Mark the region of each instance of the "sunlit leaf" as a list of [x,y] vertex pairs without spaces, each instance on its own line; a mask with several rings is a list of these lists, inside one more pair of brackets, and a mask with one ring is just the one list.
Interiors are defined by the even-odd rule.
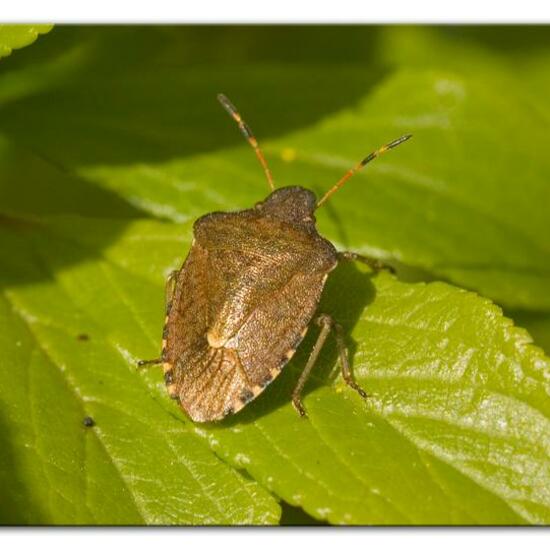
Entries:
[[21,48],[33,43],[37,39],[38,35],[46,33],[52,29],[53,25],[44,24],[32,25],[16,25],[0,24],[0,58],[10,55],[14,49]]

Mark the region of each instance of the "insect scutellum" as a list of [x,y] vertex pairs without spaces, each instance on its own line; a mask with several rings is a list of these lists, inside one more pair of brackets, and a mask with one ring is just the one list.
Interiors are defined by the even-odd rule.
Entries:
[[[272,191],[275,189],[272,174],[269,168],[257,141],[248,125],[242,118],[236,108],[232,103],[225,95],[220,93],[217,98],[224,108],[237,123],[245,138],[253,148],[263,168],[270,187]],[[340,180],[335,184],[317,201],[316,208],[318,208],[334,193],[344,185],[344,183],[371,161],[408,140],[412,137],[412,134],[406,134],[380,147],[368,155],[360,162],[355,166],[348,170]]]

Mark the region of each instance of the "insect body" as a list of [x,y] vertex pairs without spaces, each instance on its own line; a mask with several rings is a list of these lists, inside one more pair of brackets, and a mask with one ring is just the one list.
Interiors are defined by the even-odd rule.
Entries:
[[357,170],[384,151],[397,145],[411,136],[404,136],[373,153],[348,173],[318,202],[311,191],[301,187],[285,187],[274,190],[271,174],[252,132],[225,96],[220,95],[218,99],[236,121],[260,160],[272,191],[267,198],[250,209],[232,213],[216,212],[205,215],[195,222],[193,244],[181,269],[171,275],[167,283],[167,309],[161,358],[139,364],[162,363],[168,392],[194,421],[201,422],[218,420],[239,410],[258,395],[279,373],[292,356],[314,318],[321,329],[319,336],[293,394],[293,403],[301,415],[306,415],[300,396],[305,382],[330,331],[334,329],[345,381],[365,398],[365,393],[353,380],[340,326],[327,314],[315,315],[325,281],[340,260],[358,259],[377,269],[384,267],[377,261],[350,252],[339,253],[330,242],[319,235],[315,226],[314,211]]

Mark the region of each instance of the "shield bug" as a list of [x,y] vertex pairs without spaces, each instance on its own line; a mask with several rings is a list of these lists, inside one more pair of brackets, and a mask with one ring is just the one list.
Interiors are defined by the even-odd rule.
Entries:
[[302,417],[306,414],[301,399],[302,389],[330,332],[335,335],[343,378],[348,385],[365,398],[367,394],[355,382],[350,368],[341,326],[326,313],[315,314],[327,276],[341,260],[358,260],[377,270],[384,267],[380,261],[351,252],[338,252],[330,242],[317,233],[314,212],[356,172],[378,156],[409,139],[411,135],[406,135],[374,151],[348,172],[318,201],[312,191],[299,186],[275,188],[270,170],[251,130],[228,99],[220,94],[217,99],[236,122],[261,163],[271,190],[267,198],[252,208],[236,212],[215,212],[203,216],[194,223],[192,246],[181,268],[170,275],[166,285],[166,312],[161,358],[141,361],[140,365],[162,363],[167,390],[194,422],[215,421],[238,411],[262,392],[277,376],[293,355],[313,321],[320,327],[319,335],[292,395],[293,404]]

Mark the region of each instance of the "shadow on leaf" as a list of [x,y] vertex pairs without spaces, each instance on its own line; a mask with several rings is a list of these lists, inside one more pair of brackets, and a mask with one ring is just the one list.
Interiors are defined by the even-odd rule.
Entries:
[[[105,164],[117,165],[138,162],[159,162],[241,144],[235,127],[227,120],[216,100],[216,93],[225,92],[235,101],[261,141],[311,124],[358,101],[386,74],[376,58],[377,27],[189,27],[64,27],[56,28],[34,48],[6,61],[0,68],[0,83],[19,78],[23,89],[3,102],[0,94],[0,117],[4,132],[52,159],[72,167]],[[48,85],[37,87],[31,77],[37,70]],[[63,64],[58,60],[69,56],[72,62]]]

